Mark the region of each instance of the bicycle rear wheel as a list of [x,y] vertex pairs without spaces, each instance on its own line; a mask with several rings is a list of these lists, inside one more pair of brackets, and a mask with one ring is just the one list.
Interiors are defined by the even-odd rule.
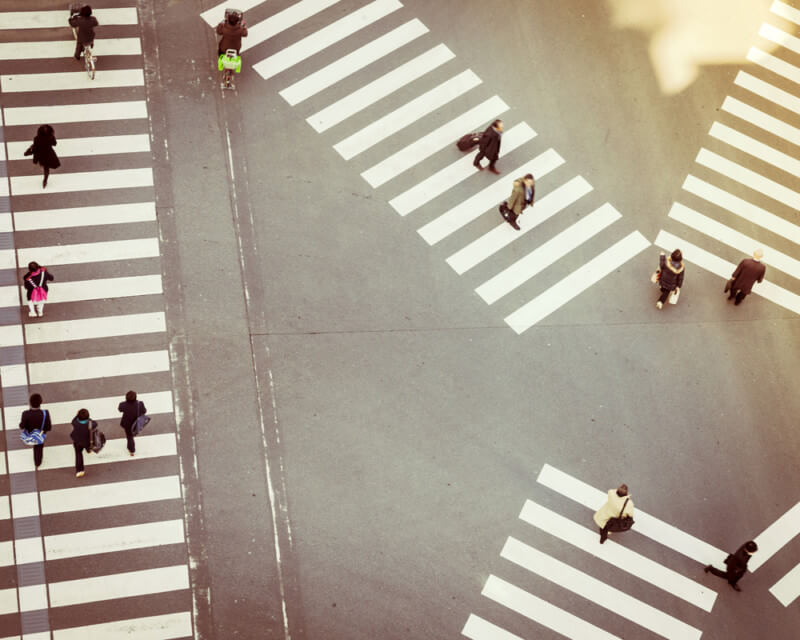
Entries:
[[95,57],[93,56],[91,48],[85,47],[83,52],[85,67],[88,75],[91,80],[95,80]]

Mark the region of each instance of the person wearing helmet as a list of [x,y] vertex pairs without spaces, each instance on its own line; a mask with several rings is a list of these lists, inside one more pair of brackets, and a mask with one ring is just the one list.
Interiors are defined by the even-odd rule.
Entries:
[[238,56],[241,46],[241,41],[242,37],[246,37],[248,33],[243,21],[241,23],[239,15],[235,13],[228,14],[227,20],[221,22],[217,25],[216,30],[217,35],[221,36],[218,47],[218,54],[223,56],[228,49],[235,49]]
[[97,20],[92,14],[92,8],[88,5],[84,5],[78,13],[70,17],[69,22],[70,26],[77,30],[76,47],[74,56],[76,60],[80,60],[84,47],[88,45],[93,47],[95,36],[95,29],[99,24]]

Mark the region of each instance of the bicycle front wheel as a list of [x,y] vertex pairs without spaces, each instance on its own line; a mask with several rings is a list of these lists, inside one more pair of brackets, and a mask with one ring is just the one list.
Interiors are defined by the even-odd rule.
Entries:
[[95,80],[95,62],[96,58],[92,54],[91,49],[86,48],[84,51],[84,57],[85,67],[88,75],[91,80]]

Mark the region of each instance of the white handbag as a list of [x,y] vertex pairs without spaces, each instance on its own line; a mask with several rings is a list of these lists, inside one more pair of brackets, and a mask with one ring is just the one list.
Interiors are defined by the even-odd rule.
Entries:
[[680,290],[680,289],[675,288],[670,294],[668,301],[671,304],[677,304],[679,298]]

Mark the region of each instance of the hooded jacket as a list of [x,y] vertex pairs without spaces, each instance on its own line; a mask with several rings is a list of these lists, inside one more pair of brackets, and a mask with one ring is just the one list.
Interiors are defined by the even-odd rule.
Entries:
[[239,53],[242,43],[242,37],[246,37],[248,34],[247,28],[240,23],[232,25],[226,21],[218,23],[216,30],[216,34],[222,36],[219,42],[218,48],[220,53],[224,53],[229,49],[234,49]]
[[661,289],[670,291],[682,287],[685,270],[683,261],[677,266],[674,265],[671,259],[662,254],[660,257],[660,269],[661,275],[659,283]]

